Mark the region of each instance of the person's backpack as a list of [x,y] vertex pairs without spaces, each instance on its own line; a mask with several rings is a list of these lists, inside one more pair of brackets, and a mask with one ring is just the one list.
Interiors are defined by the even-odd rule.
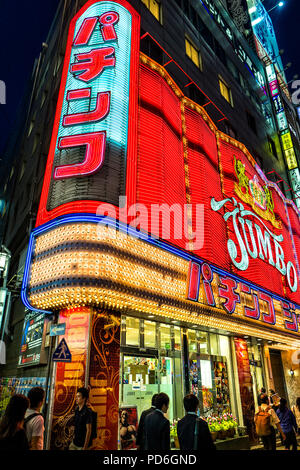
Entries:
[[263,410],[259,406],[259,410],[255,415],[254,421],[256,426],[256,432],[259,437],[261,437],[271,435],[272,431],[271,422],[271,416],[269,413],[270,407],[267,408]]

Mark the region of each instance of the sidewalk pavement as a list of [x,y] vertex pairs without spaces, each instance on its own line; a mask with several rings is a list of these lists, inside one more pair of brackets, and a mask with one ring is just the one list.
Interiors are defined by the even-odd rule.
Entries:
[[[282,446],[282,442],[280,438],[278,437],[277,436],[276,445],[276,450],[285,450],[285,448],[283,444]],[[252,446],[251,445],[251,450],[264,450],[263,447],[263,446],[260,442],[260,444]],[[299,451],[300,449],[300,436],[297,435],[298,449]]]

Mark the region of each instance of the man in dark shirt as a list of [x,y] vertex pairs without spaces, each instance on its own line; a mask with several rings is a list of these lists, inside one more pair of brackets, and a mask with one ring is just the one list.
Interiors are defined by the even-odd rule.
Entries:
[[258,406],[261,406],[262,402],[262,398],[266,395],[266,390],[263,386],[260,391],[260,394],[258,396]]
[[159,393],[155,400],[156,409],[154,411],[147,415],[145,419],[144,430],[145,441],[144,450],[152,452],[169,451],[170,449],[170,424],[169,420],[165,418],[164,413],[166,413],[168,409],[169,405],[169,398],[167,394],[163,393]]
[[180,450],[189,451],[206,451],[215,450],[215,446],[212,440],[211,434],[207,423],[198,417],[196,412],[199,405],[199,400],[195,395],[189,394],[184,397],[184,407],[187,413],[185,417],[180,420],[177,425],[177,432],[180,446]]
[[154,394],[152,398],[152,406],[148,409],[143,411],[140,419],[137,434],[136,441],[137,449],[140,450],[145,450],[145,441],[144,430],[145,420],[146,416],[153,412],[156,408],[155,403],[156,397],[157,399],[158,394]]
[[75,411],[75,415],[74,422],[75,423],[74,436],[73,440],[69,447],[69,450],[85,450],[89,447],[92,429],[92,415],[91,410],[87,407],[86,403],[90,394],[86,388],[83,387],[78,389],[76,397],[76,402],[78,406]]

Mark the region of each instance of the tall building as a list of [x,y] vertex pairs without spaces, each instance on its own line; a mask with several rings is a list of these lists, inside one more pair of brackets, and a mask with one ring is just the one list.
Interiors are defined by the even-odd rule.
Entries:
[[[27,117],[14,148],[15,159],[2,188],[6,204],[6,227],[3,243],[12,253],[7,288],[11,294],[11,306],[4,319],[7,362],[0,370],[2,384],[1,407],[5,405],[11,389],[22,391],[37,383],[50,388],[47,409],[47,449],[67,449],[77,387],[90,386],[90,401],[98,416],[98,431],[92,447],[100,449],[134,446],[132,436],[126,440],[119,435],[119,413],[124,407],[130,421],[150,404],[153,393],[164,391],[171,397],[169,416],[172,421],[183,416],[183,396],[190,391],[199,397],[201,416],[230,411],[247,431],[250,442],[256,442],[253,415],[260,387],[273,388],[293,404],[300,379],[298,362],[300,298],[299,293],[299,213],[287,183],[290,170],[272,94],[275,89],[265,72],[268,66],[256,51],[255,29],[246,3],[244,20],[237,26],[237,17],[226,1],[151,0],[65,1],[61,3],[34,70]],[[69,350],[60,346],[63,338]]]

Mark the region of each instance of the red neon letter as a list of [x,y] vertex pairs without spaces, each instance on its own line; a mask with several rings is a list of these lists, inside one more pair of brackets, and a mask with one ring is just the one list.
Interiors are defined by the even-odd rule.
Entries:
[[285,328],[292,331],[298,331],[298,326],[297,317],[295,313],[296,312],[292,312],[291,309],[295,310],[295,306],[290,304],[286,302],[282,302],[282,305],[284,317],[288,318],[289,319],[293,321],[289,321],[285,320]]
[[83,124],[89,122],[95,122],[99,121],[103,119],[108,115],[110,107],[110,92],[97,93],[97,101],[95,110],[85,113],[79,113],[75,114],[65,115],[63,119],[63,126],[69,126],[79,124]]
[[269,314],[268,312],[268,314],[263,313],[262,318],[264,322],[270,324],[275,325],[276,323],[276,319],[274,305],[272,297],[262,292],[259,292],[259,296],[261,300],[265,301],[268,305]]
[[260,317],[260,310],[258,298],[256,294],[252,293],[250,288],[248,285],[242,284],[242,285],[241,289],[243,293],[249,294],[253,297],[252,298],[254,304],[254,308],[244,307],[244,312],[245,316],[253,319],[258,320]]
[[96,25],[98,21],[98,17],[93,17],[89,18],[86,18],[82,24],[80,28],[74,41],[73,46],[79,46],[88,44],[88,43]]
[[203,277],[203,283],[206,296],[207,303],[211,306],[215,306],[215,301],[211,285],[211,283],[213,279],[213,273],[211,267],[206,263],[204,263],[201,268],[201,272]]
[[236,304],[240,302],[240,296],[235,291],[236,288],[237,290],[237,282],[234,280],[228,277],[224,278],[220,278],[221,283],[225,286],[227,287],[225,288],[219,285],[219,296],[224,298],[227,300],[222,304],[226,311],[230,314],[234,313],[236,305]]
[[188,295],[188,299],[195,301],[199,300],[198,299],[199,290],[200,274],[200,265],[197,263],[190,261],[189,272],[189,282]]
[[117,36],[115,31],[114,24],[118,22],[119,21],[119,17],[118,13],[111,11],[101,15],[99,20],[102,26],[101,30],[104,41],[112,40],[116,40]]
[[105,149],[106,135],[105,131],[101,131],[101,132],[70,136],[61,138],[58,147],[60,150],[86,145],[86,152],[84,161],[78,164],[66,165],[56,167],[54,173],[54,179],[63,179],[78,176],[82,176],[94,173],[101,167],[104,161]]
[[91,94],[91,88],[85,88],[81,89],[73,90],[67,92],[67,96],[66,98],[68,101],[86,98],[90,98]]
[[75,56],[78,61],[72,64],[70,69],[72,73],[76,74],[76,78],[83,81],[88,82],[92,80],[102,73],[103,70],[108,67],[114,67],[116,62],[115,57],[110,57],[116,50],[112,47],[106,47],[101,49],[95,49],[87,53],[76,54]]

